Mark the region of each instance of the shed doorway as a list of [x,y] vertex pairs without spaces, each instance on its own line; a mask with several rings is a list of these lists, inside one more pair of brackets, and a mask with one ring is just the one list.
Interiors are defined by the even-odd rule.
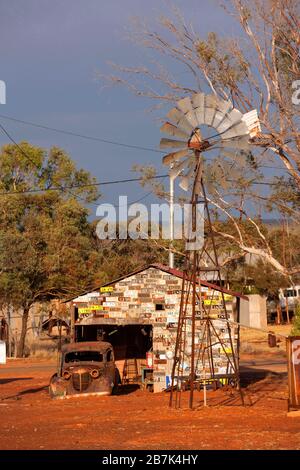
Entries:
[[100,325],[94,325],[78,326],[76,329],[76,341],[106,341],[112,344],[114,351],[116,364],[119,370],[122,384],[133,383],[139,383],[143,386],[147,386],[148,382],[152,384],[153,370],[148,368],[147,361],[147,353],[152,352],[153,346],[153,332],[152,325],[135,324],[131,325],[111,325],[104,324]]
[[152,325],[135,324],[129,325],[111,325],[104,324],[100,325],[89,325],[76,327],[76,342],[89,341],[106,341],[112,344],[115,354],[115,360],[134,359],[146,359],[146,353],[152,350]]

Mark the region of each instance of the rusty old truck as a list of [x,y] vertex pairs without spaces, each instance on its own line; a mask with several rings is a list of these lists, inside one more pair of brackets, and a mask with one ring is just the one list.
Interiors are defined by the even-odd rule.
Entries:
[[60,354],[58,370],[51,378],[49,387],[49,391],[51,398],[67,398],[77,396],[106,395],[111,395],[118,385],[119,381],[119,372],[115,365],[113,347],[109,342],[81,342],[68,344],[63,346]]

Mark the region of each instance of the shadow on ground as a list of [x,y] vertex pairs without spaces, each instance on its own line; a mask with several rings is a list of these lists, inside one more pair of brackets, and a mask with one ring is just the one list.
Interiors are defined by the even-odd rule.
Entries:
[[43,387],[32,388],[20,391],[20,392],[14,395],[3,397],[0,400],[18,400],[22,398],[22,396],[29,394],[34,394],[44,390],[48,389],[48,386],[41,386]]
[[273,372],[268,369],[258,369],[252,367],[240,366],[240,382],[242,387],[247,387],[256,383],[260,382],[268,377],[272,377],[276,382],[281,381],[287,378],[287,372]]
[[137,384],[128,384],[126,385],[119,385],[114,393],[114,395],[127,395],[131,393],[133,393],[139,389],[140,389],[140,386]]
[[0,385],[2,385],[10,383],[16,381],[31,380],[34,378],[32,377],[20,377],[16,378],[10,378],[0,379]]

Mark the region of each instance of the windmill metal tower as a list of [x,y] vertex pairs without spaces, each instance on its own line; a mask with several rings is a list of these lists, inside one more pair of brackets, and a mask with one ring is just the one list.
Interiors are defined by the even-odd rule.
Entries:
[[[194,390],[204,386],[205,393],[207,382],[216,387],[226,380],[234,383],[240,391],[243,403],[243,395],[239,385],[239,368],[235,348],[234,334],[226,306],[225,294],[221,291],[221,299],[214,303],[219,293],[215,291],[207,303],[201,284],[201,277],[207,272],[213,273],[215,282],[221,283],[220,269],[203,176],[205,171],[203,157],[210,151],[219,152],[221,156],[234,159],[242,157],[243,153],[251,148],[251,139],[261,131],[256,109],[244,114],[233,107],[232,103],[212,95],[198,94],[181,99],[167,115],[168,121],[161,126],[161,131],[179,139],[161,138],[160,148],[174,148],[173,152],[163,156],[163,163],[171,167],[170,176],[174,177],[181,174],[179,186],[186,191],[191,190],[191,209],[190,232],[186,240],[185,260],[177,334],[171,383],[170,406],[180,407],[181,392],[189,388],[189,407],[193,407]],[[203,216],[206,221],[206,236],[202,245],[198,248],[195,238],[197,231],[199,202],[204,209]],[[223,328],[215,327],[221,323]],[[209,136],[212,132],[210,128],[214,129],[213,135]],[[201,135],[206,131],[207,137]]]

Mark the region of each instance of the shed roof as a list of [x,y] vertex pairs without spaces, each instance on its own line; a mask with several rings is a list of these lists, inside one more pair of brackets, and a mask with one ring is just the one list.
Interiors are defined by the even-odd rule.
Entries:
[[[165,265],[157,263],[154,263],[147,265],[140,268],[123,276],[96,287],[92,290],[86,291],[79,295],[76,295],[76,297],[71,298],[66,301],[71,301],[79,297],[92,292],[96,291],[102,287],[106,287],[116,283],[122,280],[137,274],[150,268],[154,268],[165,272],[174,276],[182,279],[184,274],[183,272],[175,268],[171,268]],[[206,281],[201,279],[200,283],[204,286],[223,293],[231,295],[235,297],[242,298],[249,301],[248,297],[240,293],[225,288]]]

